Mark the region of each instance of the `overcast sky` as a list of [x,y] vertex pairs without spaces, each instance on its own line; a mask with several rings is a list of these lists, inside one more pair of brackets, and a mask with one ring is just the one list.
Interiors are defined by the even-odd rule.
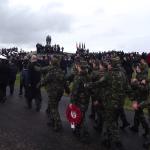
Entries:
[[118,50],[122,49],[125,51],[150,51],[150,0],[0,0],[0,48],[5,47],[17,46],[26,50],[35,50],[35,46],[37,42],[45,44],[45,38],[48,34],[52,36],[52,44],[57,43],[64,47],[66,52],[75,52],[76,42],[84,42],[87,48],[91,51],[110,50],[114,49]]

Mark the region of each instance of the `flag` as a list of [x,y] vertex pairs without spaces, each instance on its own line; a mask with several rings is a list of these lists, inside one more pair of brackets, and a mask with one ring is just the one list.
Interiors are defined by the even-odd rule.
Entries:
[[79,49],[81,49],[81,43],[79,43]]
[[85,48],[85,42],[84,44],[84,50]]
[[84,44],[82,42],[82,49],[84,49]]
[[78,49],[78,43],[76,41],[76,49]]

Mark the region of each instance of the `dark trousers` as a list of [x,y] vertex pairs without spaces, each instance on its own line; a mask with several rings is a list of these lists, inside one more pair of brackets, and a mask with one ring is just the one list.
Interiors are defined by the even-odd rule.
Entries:
[[138,128],[141,122],[143,128],[147,131],[148,130],[149,130],[148,124],[145,118],[144,114],[143,109],[139,108],[141,109],[135,110],[134,121],[134,127],[138,129]]
[[39,110],[40,110],[41,106],[42,99],[41,95],[41,91],[40,88],[33,87],[29,87],[27,88],[26,86],[25,96],[26,94],[27,105],[30,107],[32,107],[32,100],[35,99],[36,109]]
[[23,83],[23,81],[20,75],[20,85],[19,94],[22,94],[24,86]]
[[3,100],[6,99],[6,90],[7,84],[3,83],[1,83],[0,86],[0,102],[1,102],[5,101]]
[[118,108],[118,120],[120,118],[122,122],[123,125],[128,123],[125,112],[123,107],[119,107],[121,108]]
[[104,119],[104,108],[98,105],[98,106],[95,107],[96,117],[96,126],[95,126],[98,132],[101,133],[103,131]]
[[94,120],[95,118],[95,111],[94,100],[95,100],[92,96],[91,105],[91,118],[92,116]]
[[15,80],[13,80],[9,81],[10,94],[12,95],[14,91]]

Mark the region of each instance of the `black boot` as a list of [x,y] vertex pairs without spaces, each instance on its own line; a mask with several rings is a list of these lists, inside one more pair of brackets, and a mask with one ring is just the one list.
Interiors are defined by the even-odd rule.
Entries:
[[41,104],[38,104],[36,107],[36,112],[40,112],[41,106]]
[[45,112],[48,116],[50,113],[50,109],[48,107]]
[[97,125],[93,126],[93,127],[96,131],[97,132],[100,134],[102,133],[102,128]]
[[119,128],[123,130],[126,128],[130,126],[131,125],[127,122],[123,123],[123,125]]
[[137,127],[133,126],[129,128],[131,129],[130,130],[133,132],[139,133],[137,132],[139,131]]
[[3,97],[1,101],[2,104],[5,103],[7,98],[5,97]]
[[56,125],[58,126],[54,125],[53,130],[53,131],[58,132],[62,131],[62,125]]
[[39,112],[41,108],[41,99],[37,99],[35,100],[36,106],[36,112]]
[[124,150],[123,145],[121,141],[117,141],[119,142],[111,143],[111,150]]
[[89,117],[90,119],[95,120],[95,114],[90,114]]
[[27,108],[30,109],[32,109],[32,103],[30,102],[27,103]]
[[80,138],[80,140],[82,143],[89,144],[90,144],[90,137],[88,132],[84,133]]
[[19,92],[19,96],[22,96],[22,92]]
[[78,139],[80,136],[80,129],[78,125],[76,125],[74,131],[73,129],[73,133]]
[[150,146],[150,141],[146,141],[143,145],[144,148],[148,150],[149,150]]
[[143,135],[144,139],[145,137],[146,139],[149,134],[149,128],[145,128],[145,131]]
[[109,148],[111,147],[111,144],[109,140],[108,139],[104,139],[104,141],[103,139],[101,143],[104,147]]
[[47,123],[48,126],[50,127],[54,127],[54,119],[50,118],[48,122]]

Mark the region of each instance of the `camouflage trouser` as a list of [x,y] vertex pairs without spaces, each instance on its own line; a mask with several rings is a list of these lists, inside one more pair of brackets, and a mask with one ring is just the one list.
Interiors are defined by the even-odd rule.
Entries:
[[[150,106],[147,107],[148,111],[148,118],[150,122]],[[149,102],[150,100],[150,95],[149,93],[148,100]],[[149,86],[150,86],[150,85],[149,84]]]
[[53,125],[54,128],[61,128],[62,126],[62,125],[59,112],[58,108],[59,106],[59,102],[63,94],[63,92],[56,92],[55,90],[55,95],[52,91],[51,93],[53,94],[49,94],[48,109],[48,111],[47,111],[49,119]]
[[118,122],[120,117],[121,120],[123,125],[128,123],[126,116],[125,111],[123,107],[124,106],[120,106],[117,110],[118,110]]
[[114,109],[114,110],[105,109],[105,121],[106,133],[104,134],[106,139],[113,143],[115,143],[119,141],[120,141],[120,137],[119,130],[117,122],[118,114],[117,115],[117,110]]
[[83,116],[82,120],[80,124],[76,125],[75,130],[76,135],[79,136],[80,140],[82,141],[83,139],[83,142],[86,142],[88,137],[89,137],[89,135],[87,125],[86,118],[86,114],[88,107],[88,105],[77,104],[81,111],[83,115]]

